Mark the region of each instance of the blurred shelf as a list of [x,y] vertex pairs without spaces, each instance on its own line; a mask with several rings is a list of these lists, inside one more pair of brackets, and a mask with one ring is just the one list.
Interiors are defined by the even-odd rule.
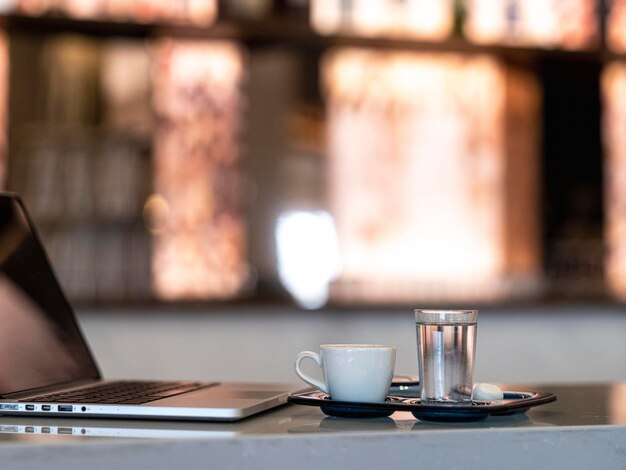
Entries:
[[127,37],[132,38],[171,37],[191,39],[217,39],[238,40],[251,47],[260,47],[268,45],[281,45],[287,47],[309,47],[321,49],[337,46],[382,49],[416,50],[434,52],[454,52],[468,54],[491,54],[514,59],[561,58],[595,61],[599,58],[608,58],[613,59],[626,56],[610,52],[602,44],[585,50],[577,50],[509,45],[476,44],[459,37],[453,37],[440,41],[405,38],[381,37],[366,37],[348,34],[321,35],[313,30],[306,21],[299,19],[277,17],[254,21],[240,21],[236,22],[221,20],[209,26],[160,22],[156,23],[142,23],[127,21],[79,19],[58,15],[30,16],[14,14],[0,15],[0,24],[9,31],[20,31],[41,34],[75,33],[98,37]]
[[[410,38],[366,37],[349,34],[322,35],[314,31],[304,18],[274,17],[258,21],[232,21],[220,20],[214,24],[206,26],[166,22],[144,23],[129,21],[78,19],[56,14],[37,17],[13,14],[0,15],[0,25],[10,33],[40,36],[67,34],[78,34],[100,39],[125,38],[141,41],[156,38],[167,38],[238,41],[253,51],[267,47],[278,47],[292,49],[297,53],[315,55],[335,47],[352,47],[384,51],[414,51],[471,55],[492,55],[511,62],[541,69],[543,63],[574,62],[574,69],[591,69],[595,75],[602,64],[611,60],[626,60],[626,54],[611,53],[602,42],[588,50],[576,50],[508,45],[488,45],[472,43],[461,37],[453,37],[440,41],[430,41]],[[605,291],[603,281],[584,279],[573,279],[569,284],[553,283],[546,288],[545,294],[526,299],[514,299],[503,301],[504,305],[566,301],[611,302],[611,298]],[[65,216],[60,219],[41,217],[42,230],[54,230],[67,226],[74,228],[89,224],[94,232],[144,230],[141,220],[97,214],[91,217]],[[200,310],[206,310],[207,301],[165,302],[146,296],[145,298],[95,299],[75,299],[82,306],[109,306],[124,307],[142,305],[152,308],[157,305],[175,308],[182,306],[189,308],[196,306]],[[282,305],[293,305],[284,292],[273,286],[266,288],[260,284],[253,296],[229,301],[209,300],[219,308],[245,306],[262,302],[276,302]],[[393,307],[374,303],[353,306],[360,309],[375,309]],[[561,88],[564,74],[547,77]],[[330,308],[350,308],[344,304],[331,302]],[[597,87],[590,92],[596,97]]]
[[33,16],[9,14],[0,15],[0,24],[9,31],[27,31],[45,34],[50,33],[59,33],[64,32],[85,34],[92,36],[112,37],[117,36],[135,37],[140,38],[149,36],[157,26],[153,24],[144,24],[120,21],[105,21],[85,19],[76,19],[63,16],[50,15],[38,16]]

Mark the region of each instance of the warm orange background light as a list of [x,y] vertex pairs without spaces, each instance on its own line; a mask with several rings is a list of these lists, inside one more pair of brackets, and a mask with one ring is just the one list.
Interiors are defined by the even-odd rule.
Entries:
[[467,15],[464,32],[471,41],[481,43],[547,47],[558,47],[568,49],[584,49],[596,45],[599,35],[599,19],[596,13],[596,0],[526,0],[513,2],[506,0],[467,0]]
[[[506,174],[508,170],[506,152],[507,134],[505,106],[514,107],[507,97],[509,88],[507,69],[496,60],[487,56],[436,55],[343,49],[326,56],[323,69],[328,108],[327,124],[332,209],[340,241],[343,271],[338,289],[358,297],[379,296],[378,300],[405,300],[403,289],[408,297],[469,298],[493,299],[506,295],[506,275],[509,271]],[[529,252],[536,261],[525,268],[534,271],[539,253],[531,248]],[[527,223],[537,225],[532,214]],[[531,113],[521,119],[534,119]],[[531,194],[536,188],[523,189]]]
[[442,39],[450,35],[453,25],[454,0],[406,0],[401,2],[395,1],[367,0],[352,0],[348,9],[343,0],[311,0],[311,23],[314,29],[323,34],[347,33],[362,36],[384,36],[429,39]]
[[154,104],[161,122],[154,143],[154,187],[161,207],[165,206],[158,228],[154,233],[153,276],[156,296],[163,299],[188,299],[231,298],[239,292],[246,281],[247,267],[245,260],[245,226],[241,207],[239,174],[237,166],[239,151],[237,140],[239,127],[241,94],[239,86],[243,76],[243,53],[232,43],[208,43],[188,41],[163,41],[157,48],[154,72]]
[[603,105],[603,125],[604,141],[607,154],[605,161],[605,240],[608,254],[605,263],[606,274],[608,283],[613,293],[622,299],[626,299],[626,136],[623,131],[626,120],[626,63],[620,63],[616,62],[608,66],[603,72],[602,79]]

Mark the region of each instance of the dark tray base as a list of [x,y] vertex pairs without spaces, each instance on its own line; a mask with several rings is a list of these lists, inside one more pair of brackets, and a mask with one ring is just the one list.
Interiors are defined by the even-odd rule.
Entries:
[[504,392],[504,399],[491,401],[477,401],[466,404],[441,404],[421,403],[420,398],[388,396],[385,403],[360,403],[331,400],[327,394],[317,391],[312,391],[293,395],[288,398],[289,403],[320,407],[322,412],[330,416],[349,418],[374,418],[387,417],[397,411],[411,412],[417,419],[425,421],[452,422],[466,422],[483,420],[491,416],[500,416],[524,413],[531,407],[542,405],[556,400],[556,395],[548,393],[526,392]]

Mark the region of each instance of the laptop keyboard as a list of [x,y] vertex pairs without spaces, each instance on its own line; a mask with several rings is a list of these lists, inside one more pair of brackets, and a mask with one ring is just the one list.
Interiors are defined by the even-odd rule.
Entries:
[[57,403],[90,403],[113,404],[141,404],[178,395],[210,386],[210,383],[171,381],[173,382],[155,381],[115,381],[84,388],[39,396],[19,401]]

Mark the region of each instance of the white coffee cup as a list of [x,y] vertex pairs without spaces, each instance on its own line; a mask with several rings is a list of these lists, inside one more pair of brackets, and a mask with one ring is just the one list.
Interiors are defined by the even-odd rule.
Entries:
[[[325,344],[320,346],[320,354],[310,351],[304,351],[298,354],[295,361],[295,371],[302,380],[323,392],[329,394],[331,399],[339,401],[364,402],[384,402],[389,390],[393,377],[395,365],[396,349],[393,345],[359,344]],[[323,369],[324,381],[317,380],[304,373],[301,369],[301,362],[307,358],[313,359]]]

